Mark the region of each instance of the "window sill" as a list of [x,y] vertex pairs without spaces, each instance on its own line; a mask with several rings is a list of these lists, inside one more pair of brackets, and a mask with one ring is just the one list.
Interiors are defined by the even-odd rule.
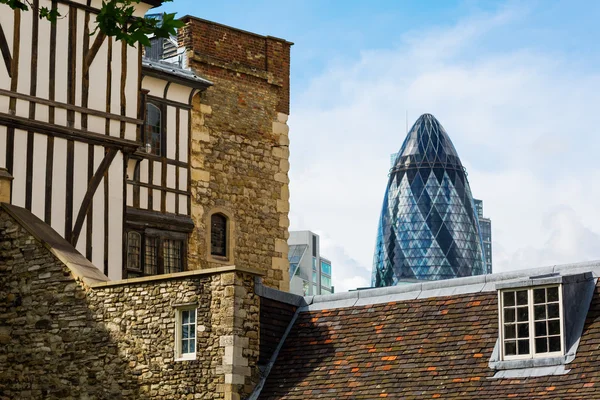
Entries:
[[226,257],[214,255],[210,255],[207,257],[207,261],[212,262],[218,263],[226,265],[233,265],[233,263],[230,259],[229,257]]
[[570,362],[572,358],[568,354],[563,356],[541,357],[537,358],[517,359],[512,360],[494,361],[489,361],[489,368],[496,370],[505,370],[529,368],[537,368],[561,365],[564,365]]
[[178,356],[180,357],[175,357],[174,360],[175,362],[188,361],[195,361],[196,359],[196,353],[193,353],[193,354]]

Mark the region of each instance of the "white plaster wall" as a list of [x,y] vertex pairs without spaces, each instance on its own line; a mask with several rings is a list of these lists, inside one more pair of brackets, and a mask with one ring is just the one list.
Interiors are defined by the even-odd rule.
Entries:
[[140,187],[140,208],[144,209],[148,209],[148,198],[149,194],[148,193],[148,188],[144,187]]
[[[73,226],[80,211],[83,199],[87,190],[88,184],[88,145],[80,142],[74,142],[74,168],[73,191],[73,213],[72,220]],[[86,239],[87,221],[84,221],[76,248],[80,253],[85,254],[86,250]]]
[[179,189],[185,191],[187,190],[187,172],[188,172],[186,168],[183,168],[179,167]]
[[189,110],[180,109],[180,129],[179,144],[180,148],[179,153],[179,161],[188,163],[188,149],[189,131],[189,127],[188,123],[189,119]]
[[51,224],[52,228],[62,236],[64,236],[66,187],[66,169],[67,147],[67,140],[60,138],[55,138],[54,143],[53,168],[52,195],[52,217]]
[[27,132],[25,131],[16,129],[14,135],[14,147],[13,174],[14,179],[12,183],[12,204],[23,207],[25,206],[26,175],[26,165],[27,143]]
[[178,196],[179,206],[179,214],[186,215],[188,215],[187,198],[187,196],[180,195]]
[[166,81],[152,77],[144,76],[142,83],[142,88],[150,91],[149,94],[153,96],[162,98],[164,93],[164,89],[167,83]]
[[172,165],[167,165],[167,187],[170,188],[175,189],[176,187],[176,166]]
[[172,106],[167,106],[166,125],[166,130],[164,134],[166,135],[166,157],[170,159],[175,159],[176,151],[176,108]]
[[173,213],[177,212],[176,211],[175,202],[176,201],[176,197],[175,193],[167,192],[166,195],[166,212]]
[[150,160],[145,159],[140,162],[140,182],[145,183],[149,183],[148,175],[149,161]]
[[[104,266],[104,185],[104,180],[102,180],[95,193],[93,199],[92,217],[93,219],[92,252],[92,262],[99,270],[103,272]],[[94,171],[96,171],[100,164],[104,156],[104,148],[101,146],[94,146]]]
[[172,83],[169,87],[167,95],[167,99],[183,103],[188,104],[191,91],[189,87],[174,83]]
[[[6,168],[6,156],[7,136],[7,127],[5,126],[0,125],[0,167],[5,168]],[[6,111],[3,108],[2,111]]]
[[44,220],[45,206],[45,192],[46,170],[47,149],[48,141],[47,135],[35,133],[34,136],[34,150],[33,165],[32,188],[32,212],[41,219]]
[[154,189],[152,190],[153,196],[153,205],[152,209],[155,211],[160,211],[161,207],[161,191],[159,190]]
[[109,276],[110,280],[117,280],[122,278],[122,249],[123,227],[123,155],[119,152],[113,161],[109,170],[109,225],[108,238],[109,260],[108,258]]
[[[13,31],[12,27],[14,26],[14,13],[9,11],[6,7],[2,7],[4,12],[0,12],[0,25],[2,25],[5,36],[7,40],[8,46],[12,55],[13,51],[12,47],[13,41]],[[9,90],[11,81],[6,68],[3,61],[0,64],[0,88],[7,90]],[[0,111],[5,112],[8,107],[4,107],[2,103],[0,103]]]

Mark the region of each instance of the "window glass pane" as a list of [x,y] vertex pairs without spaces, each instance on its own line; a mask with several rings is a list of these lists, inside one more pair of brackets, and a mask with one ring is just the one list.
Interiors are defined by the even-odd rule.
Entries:
[[549,344],[549,351],[552,352],[556,352],[561,350],[560,340],[560,336],[552,336],[551,338],[550,336],[548,340]]
[[188,342],[187,340],[183,340],[182,343],[182,353],[189,353],[189,349]]
[[547,321],[543,321],[539,322],[536,322],[535,325],[535,336],[540,336],[547,335],[546,322]]
[[519,340],[518,343],[518,354],[529,354],[529,340]]
[[514,339],[516,336],[516,326],[514,325],[505,325],[504,330],[504,338],[507,339]]
[[195,353],[195,340],[190,340],[189,345],[189,352],[191,353]]
[[546,319],[546,306],[544,305],[538,305],[534,306],[534,316],[535,320],[539,320]]
[[535,340],[536,353],[543,353],[548,351],[547,341],[546,337],[542,338],[539,338]]
[[509,342],[505,342],[505,354],[508,355],[516,355],[516,341],[507,341]]
[[168,274],[178,272],[182,272],[183,270],[182,256],[183,244],[182,240],[173,240],[167,239],[163,241],[164,273]]
[[144,143],[146,152],[150,154],[161,155],[161,139],[162,131],[161,112],[159,108],[148,102],[146,109],[145,134]]
[[182,337],[183,339],[187,339],[189,336],[189,325],[183,325],[182,328]]
[[526,305],[528,302],[527,290],[521,290],[523,291],[518,291],[516,292],[517,296],[517,305]]
[[539,289],[535,289],[534,292],[534,304],[539,304],[544,303],[546,302],[545,297],[545,289],[543,288]]
[[528,321],[528,308],[526,307],[518,307],[517,310],[517,321]]
[[190,319],[190,312],[188,311],[182,311],[182,318],[183,324],[188,324]]
[[127,268],[140,271],[141,267],[141,235],[137,232],[128,232],[127,237]]
[[517,326],[517,330],[518,338],[525,338],[529,337],[529,324],[527,323],[523,324],[518,324]]
[[550,304],[547,306],[548,310],[548,318],[558,318],[559,316],[559,305],[557,304]]
[[227,257],[227,218],[222,214],[217,213],[211,216],[211,254],[216,256]]
[[154,237],[150,237],[146,236],[145,243],[145,258],[144,273],[148,275],[154,275],[158,273],[158,238]]
[[548,288],[547,291],[547,297],[548,297],[547,301],[549,302],[553,302],[558,301],[558,287],[554,287],[552,288]]
[[549,335],[553,335],[560,334],[560,321],[558,320],[551,320],[553,321],[548,321],[548,333]]
[[327,287],[331,287],[331,278],[326,276],[321,276],[321,283],[322,285]]
[[193,311],[190,311],[190,323],[195,323],[196,315],[196,314],[195,310],[191,310]]
[[514,306],[515,304],[515,292],[504,292],[503,295],[503,300],[504,306]]
[[516,317],[515,318],[515,314],[516,310],[513,308],[508,308],[504,309],[504,322],[507,323],[514,322]]
[[331,266],[330,264],[323,261],[321,263],[321,267],[322,273],[326,274],[330,276],[331,276]]

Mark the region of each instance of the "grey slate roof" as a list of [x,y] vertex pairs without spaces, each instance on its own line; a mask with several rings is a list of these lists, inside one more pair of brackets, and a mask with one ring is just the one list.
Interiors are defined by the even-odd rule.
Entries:
[[179,83],[200,89],[204,89],[214,84],[212,82],[195,74],[195,73],[190,70],[181,68],[175,64],[163,61],[151,60],[147,58],[142,58],[142,66],[144,69],[146,74],[152,76],[163,75],[165,74],[174,78],[180,81]]

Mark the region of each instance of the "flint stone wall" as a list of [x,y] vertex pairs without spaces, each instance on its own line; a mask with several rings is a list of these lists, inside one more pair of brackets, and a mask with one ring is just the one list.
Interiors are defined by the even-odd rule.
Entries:
[[[289,188],[289,141],[287,121],[289,110],[289,77],[290,43],[280,39],[265,37],[196,18],[185,17],[186,26],[180,30],[179,43],[187,48],[186,59],[190,68],[215,84],[193,99],[190,164],[191,172],[192,218],[196,226],[190,238],[188,265],[190,269],[214,267],[220,265],[243,265],[265,272],[264,285],[285,291],[289,290],[288,236]],[[215,212],[223,212],[230,218],[232,231],[230,240],[231,252],[226,258],[210,256],[210,215]]]
[[[251,391],[257,380],[257,364],[259,347],[259,298],[254,293],[254,275],[238,271],[174,276],[163,276],[158,279],[141,278],[116,284],[112,282],[87,287],[73,276],[71,271],[12,217],[0,209],[0,399],[237,399]],[[178,305],[197,303],[198,327],[197,358],[191,361],[174,361],[175,316]],[[241,363],[243,368],[234,368],[233,362]]]

